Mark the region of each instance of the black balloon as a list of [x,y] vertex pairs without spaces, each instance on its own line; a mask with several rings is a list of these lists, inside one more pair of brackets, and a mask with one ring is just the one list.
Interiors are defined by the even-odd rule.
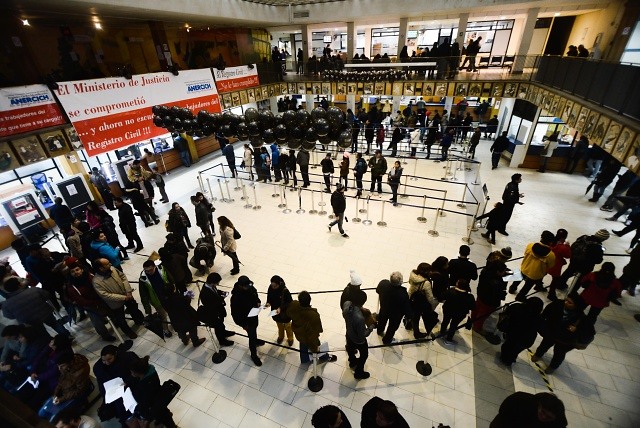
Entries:
[[163,119],[159,116],[155,116],[154,114],[153,118],[153,122],[156,127],[164,127]]
[[203,124],[208,122],[209,120],[209,114],[206,110],[202,110],[197,113],[197,120],[199,124]]
[[320,136],[318,140],[321,144],[326,145],[330,144],[333,141],[331,137],[327,135],[325,136]]
[[242,140],[246,140],[249,136],[249,133],[248,128],[245,122],[242,122],[237,125],[236,130],[238,138]]
[[263,139],[266,144],[271,144],[275,142],[276,138],[273,129],[270,128],[263,131],[262,135]]
[[258,121],[259,113],[257,109],[253,108],[249,108],[245,110],[244,115],[244,116],[246,123],[249,123],[254,121]]
[[314,142],[314,143],[317,141],[318,137],[316,130],[314,128],[310,127],[305,132],[304,139],[305,141]]
[[174,117],[174,118],[179,116],[180,114],[181,109],[180,108],[176,106],[172,106],[170,109],[170,110],[169,114]]
[[214,128],[214,129],[217,128],[222,125],[223,116],[219,113],[214,113],[209,116],[210,122]]
[[183,126],[183,121],[179,118],[175,117],[177,118],[172,119],[173,127],[174,125],[175,129],[180,131],[184,129]]
[[327,114],[327,113],[325,109],[321,107],[317,107],[312,110],[311,115],[312,118],[314,122],[316,122],[320,119],[326,118]]
[[325,119],[321,118],[316,120],[314,127],[318,136],[320,137],[327,136],[330,130],[330,126],[328,121]]
[[262,147],[263,143],[261,139],[258,137],[251,137],[250,139],[250,143],[254,148],[258,148]]
[[275,125],[275,119],[272,112],[269,110],[264,109],[260,111],[259,116],[259,123],[262,129],[264,130],[273,128]]
[[296,115],[295,111],[291,110],[288,110],[283,113],[282,117],[284,124],[288,127],[289,127],[295,124],[296,120]]
[[304,132],[301,128],[295,127],[290,131],[288,141],[287,143],[290,148],[295,149],[299,148],[302,142],[302,138],[304,137]]
[[337,139],[337,142],[338,146],[345,149],[350,147],[352,142],[352,136],[350,131],[345,131],[340,134],[338,141]]
[[187,108],[183,108],[179,110],[181,111],[180,112],[179,116],[183,119],[185,119],[190,120],[194,118],[193,112]]
[[214,131],[210,124],[206,124],[202,126],[202,131],[205,136],[208,136],[213,135]]
[[316,143],[315,142],[307,141],[302,141],[302,148],[306,149],[307,150],[315,150]]
[[194,130],[194,122],[190,119],[185,119],[181,122],[183,123],[183,128],[185,131],[189,131]]
[[232,137],[235,133],[235,128],[233,125],[229,124],[225,124],[220,127],[220,130],[225,137]]
[[301,109],[296,112],[296,118],[297,126],[298,126],[302,128],[306,128],[310,123],[311,116],[310,115],[306,110]]
[[287,138],[288,133],[287,130],[286,126],[284,124],[280,124],[274,129],[274,133],[277,140],[281,142],[285,141]]
[[161,112],[160,106],[158,105],[154,105],[151,110],[154,115],[159,115]]
[[331,123],[332,127],[341,125],[343,121],[343,116],[342,109],[341,111],[339,107],[331,106],[327,111],[327,120]]
[[252,121],[247,124],[247,128],[249,136],[254,137],[259,137],[260,135],[260,128],[257,122],[256,121]]

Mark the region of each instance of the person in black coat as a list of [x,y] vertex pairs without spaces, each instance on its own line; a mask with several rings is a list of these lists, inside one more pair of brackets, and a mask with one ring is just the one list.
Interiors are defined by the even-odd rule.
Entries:
[[560,399],[553,394],[546,392],[536,394],[532,394],[524,392],[515,392],[506,398],[500,406],[499,413],[490,424],[490,428],[510,428],[514,427],[525,428],[565,428],[568,424],[566,418],[564,405]]
[[381,399],[380,397],[374,396],[363,407],[361,414],[361,427],[364,428],[390,427],[397,428],[409,428],[409,425],[399,412],[395,404],[390,401]]
[[199,298],[202,305],[198,309],[198,316],[200,321],[209,327],[213,328],[217,339],[221,346],[231,346],[234,342],[226,338],[236,334],[225,329],[224,320],[227,314],[225,307],[226,303],[224,299],[228,294],[217,289],[217,287],[222,279],[218,273],[212,273],[208,275],[205,283],[200,292]]
[[210,236],[197,239],[195,248],[193,253],[193,257],[189,260],[189,265],[197,269],[198,269],[196,275],[204,275],[209,269],[213,267],[215,258],[217,254],[213,240]]
[[119,221],[119,225],[122,231],[129,241],[125,249],[130,249],[134,248],[134,242],[135,244],[134,254],[144,248],[140,237],[137,231],[136,220],[133,210],[130,205],[124,202],[122,198],[116,197],[114,200],[115,206],[118,210]]
[[135,184],[128,180],[124,180],[125,184],[125,194],[130,200],[131,204],[143,221],[146,227],[152,226],[160,221],[154,210],[145,200],[140,188]]
[[484,336],[486,333],[483,327],[486,320],[500,305],[502,300],[506,298],[506,283],[503,279],[507,272],[507,265],[501,262],[491,262],[486,265],[481,272],[478,283],[477,292],[476,304],[475,308],[472,312],[473,326],[473,330]]
[[154,366],[149,364],[149,355],[134,361],[130,364],[131,380],[127,385],[131,390],[133,396],[137,403],[136,407],[129,423],[135,420],[132,425],[126,424],[129,426],[148,426],[151,421],[155,420],[168,428],[178,428],[173,420],[171,411],[166,406],[162,407],[157,406],[160,398],[161,388],[160,380]]
[[491,146],[490,151],[492,154],[491,160],[492,164],[492,171],[498,167],[501,156],[504,151],[508,149],[510,142],[507,136],[509,132],[503,131],[501,135],[497,138]]
[[481,220],[485,218],[489,218],[486,225],[486,233],[481,233],[481,236],[487,239],[488,242],[495,245],[495,233],[498,229],[502,227],[503,221],[503,205],[501,202],[497,202],[492,210],[482,215],[477,217],[476,220]]
[[514,302],[505,309],[505,324],[502,328],[505,336],[505,341],[502,345],[500,355],[500,361],[506,365],[510,365],[514,363],[519,353],[533,345],[537,336],[537,332],[541,322],[540,314],[543,307],[543,303],[541,299],[537,297],[530,297],[525,302],[521,303]]
[[396,271],[392,273],[389,280],[381,280],[375,291],[379,294],[380,302],[380,308],[378,316],[377,331],[378,335],[383,336],[382,341],[385,345],[391,343],[394,335],[398,328],[404,316],[411,320],[413,315],[406,288],[402,286],[403,281],[403,277],[401,273]]
[[50,209],[49,215],[54,221],[57,226],[61,229],[69,228],[74,219],[74,215],[68,206],[64,205],[62,198],[56,197],[54,200],[54,205]]
[[363,154],[368,155],[371,149],[371,148],[375,134],[374,123],[369,119],[367,119],[364,126],[364,131],[365,137],[367,144],[366,152]]
[[249,338],[249,347],[253,363],[257,366],[261,366],[262,363],[257,353],[257,347],[260,342],[257,337],[258,316],[249,317],[249,312],[254,308],[260,307],[261,303],[256,290],[253,286],[253,282],[246,276],[242,275],[237,280],[232,291],[231,304],[231,311],[232,317],[235,323],[246,331]]
[[191,341],[194,348],[200,346],[205,340],[205,338],[199,338],[197,330],[199,323],[198,317],[196,311],[191,305],[191,298],[178,291],[170,294],[166,301],[165,308],[171,320],[171,324],[185,346]]
[[446,333],[444,344],[454,344],[458,343],[452,339],[458,327],[461,322],[475,306],[475,299],[471,293],[469,283],[463,279],[459,279],[454,288],[449,289],[445,294],[445,301],[443,305],[443,317],[440,334],[441,335]]
[[340,234],[345,238],[350,238],[345,232],[343,228],[343,222],[346,209],[346,200],[344,194],[344,188],[341,183],[336,183],[336,190],[332,193],[331,198],[331,205],[336,219],[327,226],[330,233],[332,228],[337,223]]
[[180,205],[178,202],[174,202],[171,209],[168,214],[167,229],[175,235],[185,240],[190,249],[194,248],[189,238],[188,230],[191,226],[191,222],[185,210]]
[[325,405],[325,406],[318,408],[313,414],[311,421],[311,425],[315,428],[351,428],[351,425],[345,413],[341,409],[334,405]]
[[391,149],[392,151],[390,156],[394,158],[397,154],[397,152],[398,146],[403,139],[404,135],[400,127],[396,125],[394,128],[389,146],[387,149]]
[[163,247],[172,253],[180,255],[186,259],[188,257],[189,251],[183,240],[181,236],[174,233],[168,233],[165,238],[167,238]]
[[283,343],[285,332],[287,336],[287,342],[289,346],[293,345],[294,340],[294,336],[291,323],[292,319],[285,313],[289,305],[293,300],[289,291],[282,277],[275,275],[271,278],[269,288],[267,294],[267,302],[265,306],[278,313],[271,318],[277,323],[278,329],[278,334],[277,343]]
[[187,290],[187,284],[191,282],[193,278],[192,272],[189,268],[186,257],[181,254],[172,252],[166,247],[162,247],[158,251],[163,266],[169,273],[173,279],[177,290],[183,293]]
[[[105,395],[104,383],[108,381],[119,377],[123,379],[124,383],[128,385],[132,383],[132,377],[129,368],[131,364],[139,358],[134,352],[121,351],[116,345],[106,345],[101,352],[101,356],[93,366],[93,373],[96,378],[100,393],[104,401]],[[118,400],[108,404],[103,401],[103,403],[98,410],[98,415],[115,415],[124,427],[129,415],[124,407],[123,401],[120,397]]]
[[448,271],[449,273],[449,286],[453,288],[459,279],[465,279],[468,283],[478,278],[478,272],[476,264],[469,260],[470,248],[468,245],[461,245],[459,248],[459,257],[455,259],[450,259]]
[[503,209],[504,207],[503,216],[503,220],[502,227],[498,229],[498,232],[508,237],[506,230],[506,226],[512,216],[513,210],[516,204],[524,204],[519,200],[525,195],[519,192],[519,184],[522,180],[522,175],[518,173],[511,175],[511,181],[505,187],[502,197]]

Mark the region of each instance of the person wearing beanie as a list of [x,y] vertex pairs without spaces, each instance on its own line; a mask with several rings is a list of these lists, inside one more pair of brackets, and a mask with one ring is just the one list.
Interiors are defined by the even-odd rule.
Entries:
[[260,342],[257,337],[258,316],[249,316],[250,311],[254,308],[260,307],[261,301],[258,296],[257,291],[253,286],[253,282],[246,276],[242,275],[238,279],[233,288],[230,304],[232,317],[235,323],[246,331],[249,339],[249,347],[251,355],[251,359],[256,366],[261,366],[262,362],[257,353],[257,347]]
[[286,331],[287,338],[287,342],[289,346],[293,345],[294,337],[291,325],[291,319],[286,313],[286,309],[292,301],[292,298],[283,278],[278,275],[274,275],[271,279],[267,294],[267,302],[265,306],[270,308],[277,313],[271,317],[276,322],[278,329],[278,334],[277,343],[279,344],[283,342],[285,333]]
[[567,281],[573,276],[578,275],[577,281],[575,282],[576,286],[580,283],[581,278],[585,275],[593,271],[595,265],[602,263],[604,256],[605,249],[602,243],[608,239],[610,235],[606,229],[601,229],[592,235],[583,235],[579,237],[570,245],[571,255],[569,265],[562,274],[558,283],[557,289],[564,290],[568,287]]
[[547,305],[542,312],[541,316],[542,320],[540,333],[543,338],[531,359],[532,363],[539,361],[550,348],[554,347],[553,356],[545,372],[549,374],[553,373],[561,364],[564,360],[567,353],[574,349],[578,338],[584,337],[590,330],[591,338],[595,335],[592,324],[585,320],[584,309],[585,305],[583,299],[575,293],[570,293],[565,300],[557,300]]
[[498,415],[493,420],[490,425],[490,428],[534,427],[565,428],[568,424],[565,413],[564,403],[555,395],[547,392],[535,394],[520,391],[510,395],[504,400],[500,406]]
[[217,288],[223,278],[215,272],[208,275],[205,283],[200,292],[199,299],[202,304],[197,311],[199,321],[209,327],[214,329],[215,334],[220,346],[230,346],[235,343],[227,338],[236,334],[225,329],[224,320],[227,314],[225,307],[226,306],[225,297],[229,294],[221,291]]
[[470,283],[472,281],[478,279],[478,270],[476,264],[469,260],[470,250],[470,246],[462,244],[459,248],[459,254],[458,258],[449,260],[449,286],[454,287],[458,279],[463,279]]
[[[311,307],[311,296],[309,292],[305,291],[301,291],[298,295],[298,299],[291,302],[288,306],[286,313],[292,320],[292,329],[300,344],[299,350],[301,363],[305,364],[311,362],[311,354],[319,352],[320,344],[319,336],[323,331],[321,319],[317,309]],[[337,361],[337,357],[327,353],[318,358],[318,362],[333,362]]]
[[354,295],[363,295],[366,303],[367,298],[367,294],[359,288],[363,283],[361,276],[354,270],[350,270],[350,281],[344,289],[341,295],[340,302],[340,308],[344,307],[344,302],[348,300],[353,302],[354,300],[359,298]]
[[331,205],[336,219],[327,226],[330,233],[333,226],[337,224],[340,234],[345,238],[350,238],[345,232],[343,228],[343,222],[345,218],[346,204],[346,199],[344,195],[344,188],[341,183],[336,183],[336,190],[332,193],[331,198]]
[[[554,266],[555,262],[555,256],[550,247],[555,243],[555,236],[552,232],[545,230],[542,234],[539,242],[528,244],[525,250],[523,260],[521,264],[521,272],[525,283],[523,287],[517,295],[516,300],[523,302],[526,300],[527,294],[535,284],[535,290],[539,291],[543,290],[542,281],[543,277],[547,274],[548,270]],[[508,291],[512,294],[516,292],[519,282],[513,282]]]
[[562,267],[567,263],[565,259],[570,259],[571,255],[571,249],[568,241],[567,243],[568,232],[564,229],[559,229],[556,233],[556,242],[551,248],[556,258],[555,263],[548,271],[548,273],[552,278],[549,288],[547,298],[552,301],[557,300],[556,289],[561,282],[561,275]]
[[502,197],[502,201],[504,210],[502,216],[502,227],[498,229],[498,232],[508,237],[506,230],[506,226],[512,216],[513,210],[516,204],[523,204],[519,199],[524,197],[524,194],[520,193],[519,186],[522,180],[522,175],[518,173],[512,175],[511,180],[505,187]]
[[512,251],[511,247],[506,247],[499,250],[495,250],[488,255],[486,261],[488,263],[495,261],[506,263],[512,258]]
[[468,282],[461,278],[453,288],[448,289],[445,293],[445,301],[443,305],[443,319],[441,325],[441,329],[438,335],[440,337],[444,337],[444,343],[447,345],[456,345],[457,343],[453,338],[460,324],[469,313],[469,312],[475,308],[475,299],[472,293]]
[[389,280],[385,279],[379,282],[376,291],[379,294],[380,306],[377,325],[377,335],[382,336],[382,341],[385,345],[391,343],[394,335],[398,328],[404,315],[408,319],[412,319],[413,315],[407,290],[403,285],[403,277],[401,273],[396,271],[391,274]]

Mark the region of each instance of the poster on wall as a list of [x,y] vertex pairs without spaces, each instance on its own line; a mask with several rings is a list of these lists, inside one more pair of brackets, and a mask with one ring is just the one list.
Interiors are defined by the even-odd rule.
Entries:
[[463,97],[467,95],[467,83],[457,83],[455,87],[455,96],[463,96]]
[[529,85],[527,84],[520,84],[518,89],[518,93],[517,97],[520,99],[526,99],[529,91]]
[[423,86],[422,93],[423,96],[427,96],[429,97],[434,95],[434,84],[430,82],[426,82]]
[[615,145],[611,153],[616,159],[622,162],[625,158],[631,144],[635,137],[635,133],[631,130],[625,127],[621,132]]
[[518,84],[514,83],[510,82],[512,83],[506,83],[506,87],[505,85],[503,96],[505,97],[512,98],[516,97]]
[[[601,123],[599,123],[597,128],[593,135],[596,140],[595,143],[602,146],[603,149],[611,154],[616,143],[622,129],[622,126],[618,122],[612,121],[607,117],[604,123],[604,127],[600,128]],[[606,129],[606,132],[600,130],[602,129]],[[601,120],[605,117],[601,117]]]
[[0,144],[0,173],[10,171],[20,166],[18,160],[12,150],[10,145],[8,141],[2,141]]
[[58,82],[59,88],[55,91],[62,105],[78,133],[80,139],[87,152],[91,156],[128,146],[167,133],[165,129],[153,125],[151,107],[155,105],[166,105],[187,108],[196,113],[202,109],[212,112],[221,112],[221,107],[213,77],[209,69],[180,71],[178,76],[166,72],[135,75],[129,80],[123,77],[96,79],[67,82]]
[[247,66],[228,67],[223,70],[212,69],[217,89],[219,93],[231,92],[258,86],[260,85],[258,75],[257,69],[254,64]]
[[12,140],[11,143],[18,157],[23,165],[39,162],[46,159],[47,156],[39,142],[37,136],[34,135],[18,139]]
[[69,127],[62,129],[71,145],[71,149],[74,150],[78,150],[83,148],[82,144],[77,133],[77,132],[73,126],[69,126]]
[[34,192],[26,192],[21,194],[13,195],[0,201],[0,212],[14,233],[17,234],[26,229],[39,223],[47,218],[46,212],[40,201],[36,196]]
[[638,133],[633,141],[632,145],[628,153],[624,163],[627,168],[637,173],[640,169],[640,133]]
[[65,120],[51,92],[46,85],[42,84],[14,87],[0,88],[0,137],[13,135],[64,124]]
[[469,87],[468,94],[471,97],[478,97],[481,95],[482,91],[482,87],[480,83],[472,82],[474,83],[470,83]]
[[69,148],[62,130],[58,130],[45,133],[39,135],[42,142],[45,150],[50,157],[58,156],[63,154],[69,152]]
[[72,210],[82,207],[93,199],[91,192],[82,174],[76,174],[54,183],[57,189],[56,193],[61,196],[65,204]]

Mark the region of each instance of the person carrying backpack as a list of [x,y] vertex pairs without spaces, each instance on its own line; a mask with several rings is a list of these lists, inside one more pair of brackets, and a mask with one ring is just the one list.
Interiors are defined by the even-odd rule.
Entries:
[[[409,278],[409,300],[413,313],[411,321],[414,336],[417,340],[428,336],[438,321],[438,316],[435,310],[439,303],[433,293],[432,285],[429,279],[429,273],[432,267],[427,263],[420,263],[417,268],[411,271]],[[425,326],[426,333],[420,332],[419,323],[421,317]]]
[[356,183],[357,192],[356,197],[362,196],[363,186],[362,179],[364,174],[367,172],[368,168],[367,162],[363,159],[361,153],[356,153],[356,163],[353,169],[355,177]]
[[569,265],[560,277],[557,289],[564,290],[568,288],[567,281],[577,273],[579,277],[576,285],[583,276],[593,271],[595,265],[602,263],[605,250],[601,243],[609,238],[610,234],[606,229],[600,229],[593,235],[583,235],[577,238],[575,242],[571,245],[571,256]]
[[524,350],[532,346],[536,339],[541,322],[540,314],[544,306],[542,300],[537,297],[530,297],[523,303],[514,302],[506,307],[501,314],[497,326],[498,330],[503,331],[505,338],[505,342],[501,345],[500,359],[502,363],[508,366],[514,363],[520,353]]

